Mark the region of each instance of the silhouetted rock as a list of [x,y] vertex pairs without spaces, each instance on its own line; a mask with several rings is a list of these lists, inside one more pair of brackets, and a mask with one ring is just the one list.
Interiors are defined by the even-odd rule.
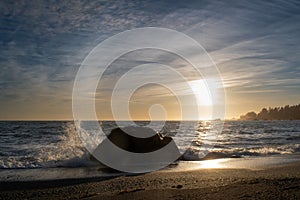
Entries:
[[[157,133],[153,130],[149,128],[141,127],[126,127],[124,128],[119,128],[113,129],[109,135],[108,134],[108,139],[117,146],[123,149],[131,152],[140,153],[146,153],[155,151],[162,148],[170,142],[172,141],[172,137],[164,137]],[[140,135],[140,137],[135,137],[131,135]],[[153,135],[149,137],[145,137],[149,135]]]
[[[148,153],[156,151],[163,148],[170,143],[172,147],[167,151],[162,152],[161,156],[174,157],[180,157],[179,151],[175,143],[171,137],[165,136],[165,137],[151,129],[146,127],[124,127],[123,129],[119,128],[113,129],[109,135],[102,142],[95,150],[93,154],[94,156],[97,154],[105,154],[105,156],[114,156],[116,159],[121,158],[116,155],[111,154],[111,150],[107,148],[110,142],[122,149],[129,152],[138,153]],[[140,137],[134,137],[138,135]],[[94,159],[92,155],[92,161]]]

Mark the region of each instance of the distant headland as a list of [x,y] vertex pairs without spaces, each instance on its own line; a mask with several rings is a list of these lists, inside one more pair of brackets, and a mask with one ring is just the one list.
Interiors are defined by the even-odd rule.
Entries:
[[258,113],[253,112],[249,112],[244,115],[240,116],[240,120],[300,120],[300,104],[296,105],[292,105],[294,106],[287,105],[283,107],[277,107],[271,108],[270,106],[267,110],[267,108],[264,108]]

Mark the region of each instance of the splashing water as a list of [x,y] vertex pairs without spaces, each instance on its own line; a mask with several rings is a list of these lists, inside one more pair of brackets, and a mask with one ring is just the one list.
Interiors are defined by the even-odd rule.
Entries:
[[[93,166],[97,164],[89,160],[89,154],[82,142],[86,142],[90,149],[96,148],[110,131],[117,126],[115,122],[104,122],[100,125],[105,133],[101,133],[95,130],[88,133],[84,131],[88,128],[88,123],[80,123],[78,135],[73,122],[0,122],[0,168],[38,168],[61,167],[80,167]],[[214,146],[210,151],[213,156],[210,158],[260,156],[295,154],[300,152],[300,121],[250,121],[246,122],[234,121],[229,121],[224,124],[223,132],[216,137],[208,137],[207,133],[211,128],[210,122],[199,122],[197,125],[197,131],[178,134],[178,126],[179,122],[166,122],[162,134],[172,136],[182,153],[184,151],[184,159],[189,160],[201,160],[204,155],[203,148],[203,142],[210,143]],[[147,122],[139,122],[141,126],[149,123]],[[206,140],[202,139],[206,136]]]

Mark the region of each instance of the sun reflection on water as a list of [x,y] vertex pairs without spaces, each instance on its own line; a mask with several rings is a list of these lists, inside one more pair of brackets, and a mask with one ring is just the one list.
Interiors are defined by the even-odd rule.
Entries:
[[217,159],[215,160],[209,160],[201,161],[199,168],[213,169],[218,168],[225,168],[225,163],[224,165],[225,160],[223,159]]

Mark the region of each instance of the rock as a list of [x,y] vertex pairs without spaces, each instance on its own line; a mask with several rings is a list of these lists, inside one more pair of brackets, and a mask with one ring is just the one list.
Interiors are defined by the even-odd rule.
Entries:
[[183,186],[179,184],[179,185],[176,186],[177,189],[181,189]]
[[[164,137],[157,133],[153,130],[149,128],[141,127],[127,127],[123,128],[119,128],[113,129],[109,135],[108,134],[108,139],[117,146],[127,151],[128,151],[136,153],[146,153],[155,151],[162,148],[163,147],[168,144],[172,141],[172,137]],[[131,135],[139,135],[142,137],[135,137]],[[152,135],[152,136],[144,138],[144,137],[148,135]]]
[[[162,156],[176,158],[180,157],[179,151],[175,143],[171,137],[166,136],[164,137],[160,134],[149,128],[145,127],[124,127],[123,129],[119,128],[113,129],[106,139],[103,140],[101,144],[97,147],[93,153],[93,155],[100,154],[106,158],[114,157],[114,159],[124,160],[127,160],[120,155],[111,154],[111,151],[106,148],[109,147],[109,141],[111,142],[123,150],[135,153],[149,153],[160,149],[171,143],[171,150],[162,153]],[[91,157],[92,160],[96,160],[92,155]],[[139,137],[134,137],[138,135]]]

